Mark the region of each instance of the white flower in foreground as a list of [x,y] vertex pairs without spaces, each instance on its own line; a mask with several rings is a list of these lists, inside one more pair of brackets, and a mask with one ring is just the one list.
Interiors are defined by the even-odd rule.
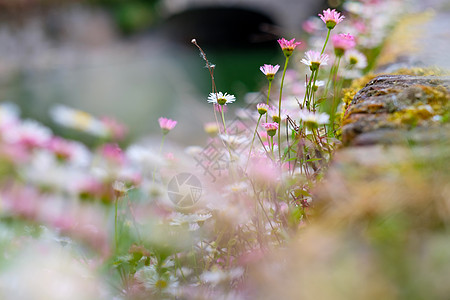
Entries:
[[211,213],[199,214],[190,214],[176,213],[172,219],[172,220],[169,225],[176,226],[188,226],[190,231],[194,231],[200,228],[199,224],[197,223],[202,223],[213,216],[212,215]]
[[107,294],[107,289],[105,284],[101,281],[99,276],[80,258],[75,257],[58,244],[53,244],[40,240],[23,246],[15,253],[10,253],[14,256],[7,261],[10,263],[4,265],[0,276],[0,288],[2,299],[7,300],[27,299],[40,300],[52,300],[63,299],[68,300],[91,299],[111,299]]
[[128,158],[132,165],[136,166],[140,169],[147,171],[152,170],[156,167],[162,167],[165,163],[164,159],[156,153],[152,151],[147,147],[140,145],[131,145],[125,152],[126,157]]
[[156,294],[161,293],[166,293],[171,294],[175,293],[178,285],[178,280],[177,282],[176,277],[168,272],[164,272],[163,274],[159,274],[153,265],[151,266],[147,266],[143,267],[136,272],[135,276],[138,281],[142,282],[145,288],[152,292]]
[[226,271],[218,268],[214,269],[211,271],[206,271],[201,274],[200,279],[203,281],[212,285],[216,285],[224,281],[229,281],[240,278],[244,273],[244,269],[240,267],[238,267]]
[[305,109],[301,109],[299,115],[300,115],[300,119],[306,127],[311,128],[316,128],[320,125],[327,124],[329,121],[329,115],[325,113],[317,113],[311,112]]
[[31,120],[26,120],[17,126],[14,126],[4,132],[4,140],[9,143],[20,143],[25,146],[34,147],[42,147],[46,145],[50,140],[52,136],[52,133],[50,129],[35,121]]
[[329,56],[326,54],[321,54],[321,53],[317,51],[310,50],[305,53],[305,57],[301,61],[302,63],[309,66],[312,71],[317,70],[318,70],[319,66],[322,65],[327,65],[327,60],[328,62]]
[[229,135],[222,134],[218,136],[230,147],[234,149],[246,143],[248,143],[248,138],[244,136],[230,135]]

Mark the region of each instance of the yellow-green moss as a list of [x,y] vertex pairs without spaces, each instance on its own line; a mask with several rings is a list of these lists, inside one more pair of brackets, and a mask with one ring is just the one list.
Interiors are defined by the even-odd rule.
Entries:
[[435,67],[424,68],[414,67],[412,68],[401,68],[397,70],[394,74],[399,75],[403,75],[422,76],[444,76],[449,74],[449,72]]
[[414,126],[418,125],[436,116],[440,116],[436,121],[443,120],[443,116],[447,116],[450,109],[450,94],[447,89],[447,88],[441,85],[434,87],[422,85],[415,85],[424,92],[422,99],[412,105],[401,111],[396,112],[390,117],[390,121],[399,124]]
[[[356,93],[369,83],[372,79],[379,75],[376,74],[370,73],[360,78],[353,80],[351,84],[348,88],[344,88],[342,91],[342,99],[343,103],[342,110],[339,114],[339,122],[343,121],[345,118],[345,112],[347,111],[348,107],[356,94]],[[344,115],[344,119],[342,118]]]

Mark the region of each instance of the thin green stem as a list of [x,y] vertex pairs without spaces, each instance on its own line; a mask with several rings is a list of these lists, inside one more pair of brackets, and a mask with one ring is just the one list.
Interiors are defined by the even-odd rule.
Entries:
[[[257,122],[254,134],[252,139],[251,146],[249,152],[247,161],[246,165],[245,170],[247,169],[248,165],[252,150],[253,146],[257,131],[260,121],[262,117],[262,115],[260,115]],[[267,116],[267,113],[266,114]]]
[[324,96],[326,99],[328,92],[329,86],[331,82],[334,77],[334,72],[336,64],[336,61],[334,61],[332,67],[331,67],[329,76],[324,90]]
[[[163,134],[163,135],[160,145],[159,152],[159,156],[161,156],[164,142],[165,140],[166,134]],[[155,166],[152,176],[152,180],[153,184],[155,180],[155,175],[157,170],[157,166]]]
[[[282,92],[284,83],[285,75],[290,56],[287,56],[286,59],[284,68],[281,81],[280,88],[279,100],[279,104],[278,108],[279,112],[278,116],[279,122],[280,127],[281,127],[281,106]],[[281,161],[281,134],[280,136],[281,128],[278,129],[278,143],[279,157]]]
[[271,142],[271,148],[270,146],[271,150],[271,154],[272,158],[274,155],[273,151],[274,153],[274,147],[273,136],[270,137],[271,141],[270,144]]
[[314,71],[312,71],[310,78],[308,81],[306,88],[306,91],[304,97],[303,103],[303,107],[305,107],[305,106],[309,108],[309,104],[308,101],[310,92],[310,88],[312,81],[312,80],[314,76]]
[[[271,90],[272,80],[269,80],[269,84],[267,98],[267,105],[269,105],[270,94]],[[268,114],[266,114],[266,124],[268,121]]]
[[334,74],[334,80],[335,92],[333,96],[333,99],[332,104],[330,117],[331,117],[330,123],[332,127],[333,131],[334,129],[334,123],[336,107],[336,97],[337,97],[336,93],[338,92],[337,89],[337,75],[341,59],[342,56],[339,56],[338,59]]
[[[220,106],[222,119],[224,130],[224,134],[227,135],[227,131],[225,122],[224,111],[224,106]],[[229,153],[230,157],[230,163],[233,163],[234,161],[233,155],[231,149],[230,150],[230,145],[225,141],[224,143]],[[230,169],[230,171],[232,175],[234,174],[233,169]]]
[[115,219],[114,228],[115,234],[114,232],[115,241],[115,245],[116,250],[117,252],[119,243],[118,232],[118,205],[119,197],[116,197],[115,206],[115,214],[114,221]]
[[321,53],[321,55],[324,53],[326,46],[330,36],[331,29],[328,29],[327,36],[323,47]]
[[224,133],[227,134],[226,123],[225,125],[224,110],[224,106],[220,106],[221,113],[224,130]]

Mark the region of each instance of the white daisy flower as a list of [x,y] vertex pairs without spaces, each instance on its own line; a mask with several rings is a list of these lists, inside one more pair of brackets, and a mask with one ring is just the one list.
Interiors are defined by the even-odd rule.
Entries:
[[358,69],[364,69],[368,65],[366,56],[362,53],[354,49],[352,49],[345,52],[344,58],[347,64],[352,67]]
[[208,103],[212,103],[220,105],[226,105],[226,104],[234,102],[236,99],[234,95],[227,94],[227,93],[218,92],[216,93],[210,93],[210,94],[208,98]]
[[317,113],[311,112],[305,109],[302,109],[299,114],[301,120],[307,128],[315,128],[322,124],[327,124],[329,121],[329,115],[325,113]]

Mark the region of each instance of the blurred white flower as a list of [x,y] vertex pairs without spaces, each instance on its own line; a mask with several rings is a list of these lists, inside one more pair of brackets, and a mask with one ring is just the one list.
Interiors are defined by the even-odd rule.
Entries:
[[50,140],[52,136],[52,133],[50,129],[35,121],[31,120],[26,120],[16,126],[13,126],[4,131],[3,136],[4,140],[8,143],[18,143],[28,147],[44,147]]
[[100,120],[94,117],[86,112],[72,108],[62,105],[55,105],[50,111],[50,115],[53,121],[58,124],[67,127],[86,132],[90,134],[98,136],[105,137],[110,135],[110,131],[106,125]]
[[210,271],[206,271],[201,274],[200,279],[205,282],[209,283],[213,286],[225,281],[229,281],[237,279],[241,277],[244,273],[244,269],[240,267],[236,267],[238,268],[233,268],[228,270],[224,270],[217,268],[214,269]]
[[4,300],[58,300],[62,299],[69,300],[111,299],[107,294],[105,286],[100,279],[87,265],[83,264],[81,259],[76,259],[69,252],[64,250],[60,245],[39,241],[32,244],[28,244],[24,251],[19,252],[11,261],[10,265],[2,269],[0,276],[0,298]]

